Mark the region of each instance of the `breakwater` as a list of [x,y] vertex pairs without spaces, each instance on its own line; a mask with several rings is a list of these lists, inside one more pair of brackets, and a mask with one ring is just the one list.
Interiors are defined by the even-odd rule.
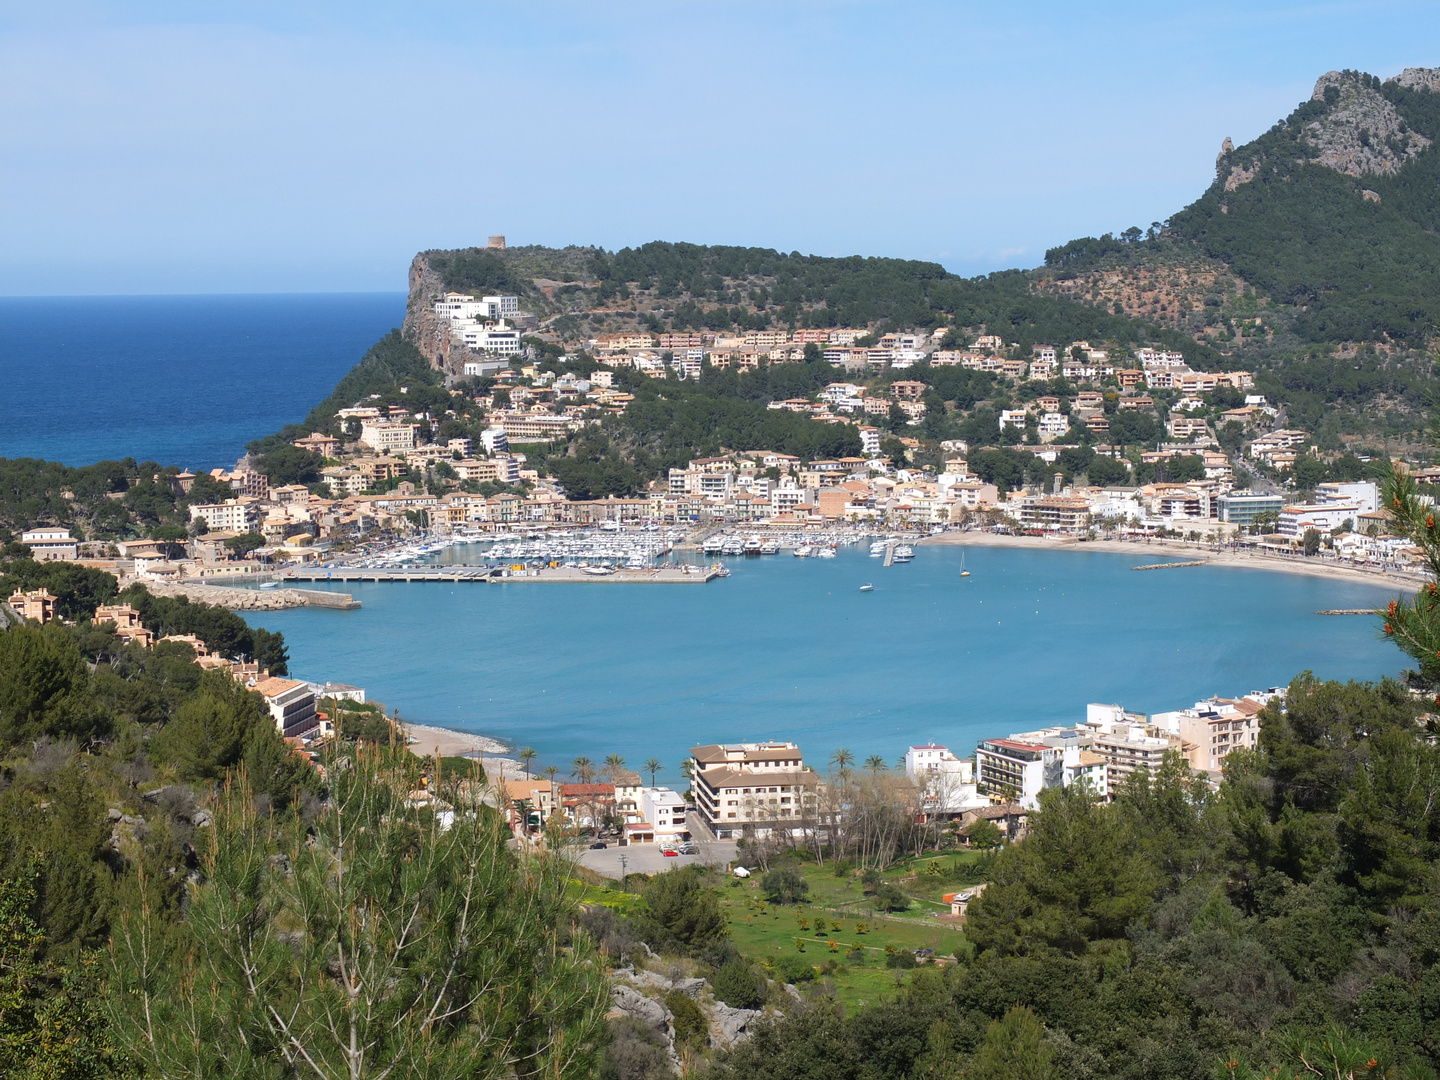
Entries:
[[360,609],[361,603],[348,594],[320,590],[281,588],[263,590],[192,583],[145,581],[145,586],[152,594],[160,596],[184,596],[192,601],[222,606],[236,611],[275,611],[307,606],[347,610]]

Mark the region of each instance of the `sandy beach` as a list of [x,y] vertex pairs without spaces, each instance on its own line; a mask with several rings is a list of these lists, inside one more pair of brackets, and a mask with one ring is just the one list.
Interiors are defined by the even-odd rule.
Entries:
[[1005,535],[976,530],[940,534],[916,542],[929,545],[958,545],[1109,552],[1135,556],[1137,566],[1172,559],[1203,562],[1210,565],[1318,576],[1340,581],[1359,582],[1411,591],[1424,582],[1422,575],[1346,564],[1316,556],[1309,558],[1299,555],[1288,557],[1228,549],[1216,550],[1207,544],[1172,540],[1125,541],[1115,540],[1080,541],[1069,537],[1040,537]]
[[465,756],[479,757],[488,778],[523,779],[525,770],[520,763],[507,755],[507,747],[497,740],[478,735],[425,725],[406,723],[405,728],[410,738],[409,749],[418,756],[430,756],[438,750],[444,757]]

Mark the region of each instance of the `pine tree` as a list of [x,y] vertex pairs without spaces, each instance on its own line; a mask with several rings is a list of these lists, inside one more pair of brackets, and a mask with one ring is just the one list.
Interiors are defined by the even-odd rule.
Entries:
[[606,991],[589,942],[571,932],[572,909],[564,894],[570,865],[556,855],[518,855],[506,849],[508,829],[471,784],[415,795],[416,765],[384,750],[356,750],[351,757],[328,759],[329,801],[317,818],[262,816],[243,771],[218,795],[211,835],[185,920],[173,935],[141,902],[119,920],[112,948],[111,1007],[118,1038],[155,1075],[173,1078],[305,1077],[354,1080],[402,1076],[430,1080],[543,1075],[556,1078],[588,1075],[602,1022]]

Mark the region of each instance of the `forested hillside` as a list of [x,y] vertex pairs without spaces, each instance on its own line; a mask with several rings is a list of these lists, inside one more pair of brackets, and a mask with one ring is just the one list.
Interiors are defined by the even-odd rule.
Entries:
[[[1197,201],[1147,232],[1135,227],[1120,235],[1076,240],[1048,251],[1045,266],[1062,277],[1141,269],[1157,272],[1182,264],[1195,268],[1212,259],[1280,310],[1276,312],[1302,343],[1378,342],[1422,347],[1440,318],[1440,238],[1440,154],[1433,145],[1440,136],[1440,94],[1434,93],[1434,72],[1414,69],[1387,81],[1359,72],[1330,73],[1317,83],[1316,94],[1253,142],[1233,148],[1227,139],[1218,158],[1216,179]],[[1220,308],[1226,299],[1223,288],[1212,292],[1204,307]]]

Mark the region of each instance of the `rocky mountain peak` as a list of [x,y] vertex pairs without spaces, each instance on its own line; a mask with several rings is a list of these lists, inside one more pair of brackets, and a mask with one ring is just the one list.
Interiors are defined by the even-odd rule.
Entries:
[[[1326,114],[1305,126],[1305,137],[1314,153],[1310,161],[1354,177],[1394,174],[1408,160],[1430,146],[1429,139],[1409,129],[1394,107],[1378,90],[1378,81],[1363,73],[1331,71],[1317,79],[1311,99],[1331,106]],[[1420,85],[1425,78],[1440,80],[1440,71],[1432,69],[1406,69],[1414,85]]]
[[1412,89],[1427,89],[1431,91],[1440,91],[1440,68],[1406,68],[1396,80],[1399,85]]

